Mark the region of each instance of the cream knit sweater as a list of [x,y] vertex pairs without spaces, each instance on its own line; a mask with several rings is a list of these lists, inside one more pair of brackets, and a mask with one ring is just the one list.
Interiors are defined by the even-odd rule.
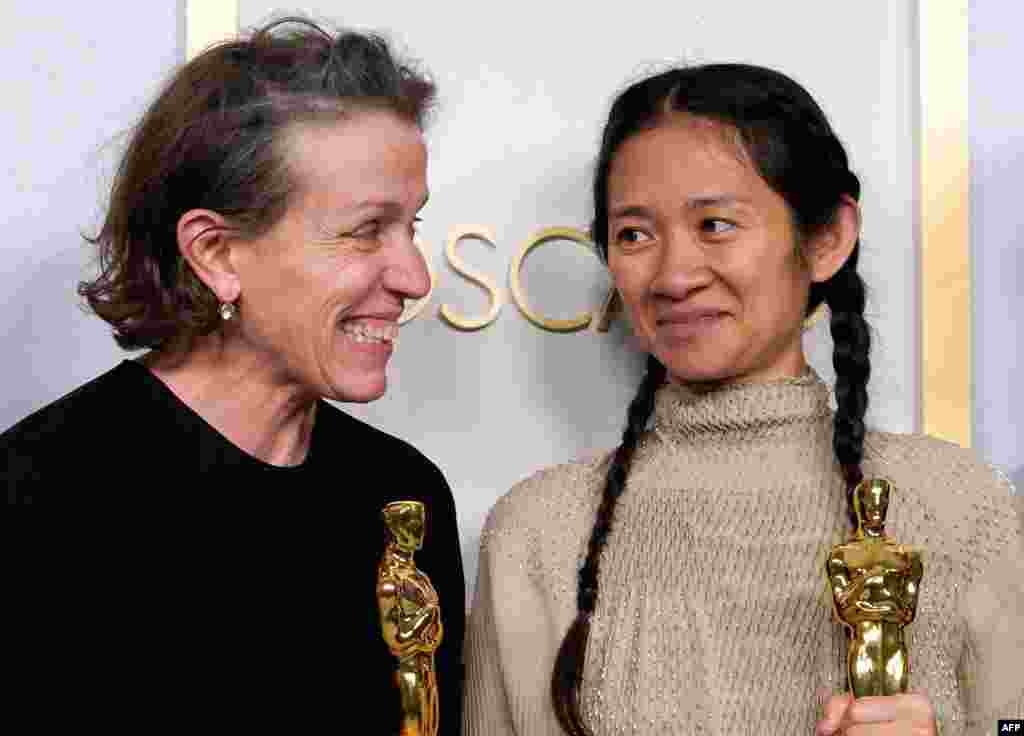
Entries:
[[[823,565],[829,549],[850,535],[844,487],[832,454],[829,389],[812,374],[779,382],[731,387],[698,396],[675,384],[658,390],[654,425],[641,442],[601,560],[598,597],[585,664],[581,709],[593,734],[812,734],[819,715],[817,691],[841,692],[845,686],[845,633],[833,620]],[[997,718],[1024,718],[1024,531],[1012,504],[1009,483],[957,446],[925,437],[870,433],[866,442],[864,473],[894,482],[886,529],[896,540],[922,547],[925,569],[916,621],[908,628],[912,689],[926,694],[938,712],[943,735],[992,733]],[[608,457],[546,469],[519,484],[493,507],[482,535],[479,576],[467,637],[466,736],[562,736],[551,707],[550,680],[556,652],[575,614],[576,572],[584,555],[607,468]]]

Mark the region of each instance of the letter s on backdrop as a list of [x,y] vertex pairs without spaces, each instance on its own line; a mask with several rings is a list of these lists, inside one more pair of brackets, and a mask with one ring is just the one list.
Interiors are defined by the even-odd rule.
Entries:
[[458,314],[447,304],[442,305],[440,314],[443,319],[457,329],[469,331],[482,329],[495,321],[504,303],[501,292],[491,279],[466,265],[455,251],[459,240],[468,237],[476,238],[496,247],[496,238],[492,230],[486,226],[478,225],[457,225],[451,230],[446,247],[446,254],[452,269],[481,287],[488,292],[490,304],[488,312],[482,317],[471,319]]

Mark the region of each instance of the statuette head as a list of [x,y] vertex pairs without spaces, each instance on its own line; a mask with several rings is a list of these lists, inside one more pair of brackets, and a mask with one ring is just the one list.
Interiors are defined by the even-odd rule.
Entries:
[[411,553],[420,549],[423,544],[425,528],[425,506],[419,501],[398,501],[388,504],[382,511],[382,516],[395,545],[404,552]]
[[877,536],[883,534],[892,485],[888,480],[877,478],[862,480],[854,489],[853,498],[854,509],[858,519],[860,529]]

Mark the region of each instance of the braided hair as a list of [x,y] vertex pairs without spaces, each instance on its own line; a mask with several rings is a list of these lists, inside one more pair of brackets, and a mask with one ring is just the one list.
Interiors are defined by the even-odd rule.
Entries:
[[[606,261],[608,249],[608,182],[612,160],[626,138],[656,126],[675,112],[714,121],[735,130],[760,176],[786,201],[800,240],[808,240],[833,223],[844,196],[859,199],[860,181],[849,169],[847,154],[817,103],[798,83],[777,71],[743,64],[712,64],[666,71],[631,85],[614,100],[604,129],[593,181],[594,219],[590,233]],[[591,619],[598,598],[600,558],[613,524],[616,504],[624,491],[635,451],[653,413],[656,392],[667,376],[665,366],[652,355],[648,358],[647,372],[628,410],[625,431],[608,467],[602,497],[588,543],[586,557],[578,574],[577,615],[560,645],[552,677],[552,695],[556,717],[569,736],[589,736],[581,715],[579,697]],[[811,285],[806,312],[808,316],[823,303],[829,307],[836,383],[836,409],[833,428],[833,454],[846,484],[850,522],[856,525],[852,499],[853,489],[864,476],[861,469],[868,395],[870,332],[864,317],[865,286],[857,270],[859,240],[845,263],[829,280]]]

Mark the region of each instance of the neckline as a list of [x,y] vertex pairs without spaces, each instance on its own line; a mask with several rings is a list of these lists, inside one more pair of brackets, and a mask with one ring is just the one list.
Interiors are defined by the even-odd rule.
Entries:
[[738,438],[762,435],[781,428],[815,422],[831,414],[829,388],[812,369],[808,368],[798,376],[757,383],[737,383],[698,392],[683,384],[668,383],[659,388],[655,399],[654,426],[662,435],[690,441],[734,435]]
[[138,373],[150,389],[151,395],[180,418],[185,418],[194,428],[210,437],[225,451],[235,456],[240,463],[244,463],[268,472],[285,473],[295,473],[303,471],[311,466],[317,442],[318,430],[323,413],[323,405],[317,408],[317,420],[314,424],[308,451],[302,463],[288,466],[274,465],[252,455],[234,443],[180,398],[144,364],[136,360],[124,359],[121,366],[135,366],[129,369]]

